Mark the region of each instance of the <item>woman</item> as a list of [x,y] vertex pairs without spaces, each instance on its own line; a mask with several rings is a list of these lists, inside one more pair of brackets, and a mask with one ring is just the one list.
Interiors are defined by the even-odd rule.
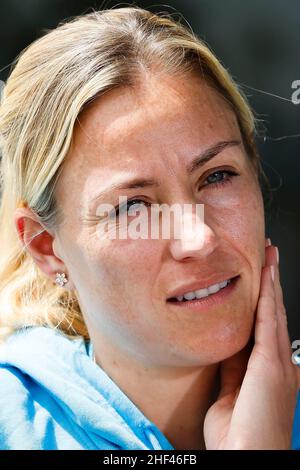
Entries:
[[[297,394],[297,369],[292,362],[278,269],[278,251],[265,237],[263,201],[259,182],[262,174],[255,143],[255,124],[251,110],[224,68],[207,47],[189,31],[169,19],[137,8],[126,8],[97,12],[73,19],[38,39],[22,53],[6,84],[1,104],[0,123],[2,152],[1,259],[1,296],[0,447],[13,449],[289,449]],[[143,223],[150,220],[152,206],[192,204],[192,214],[183,212],[179,227],[190,216],[195,219],[195,205],[204,206],[204,219],[192,233],[185,227],[176,238],[173,223],[168,237],[126,237],[130,228],[123,221],[133,224],[141,211]],[[299,421],[294,421],[294,449],[299,445]],[[116,237],[111,236],[113,227],[121,230]]]

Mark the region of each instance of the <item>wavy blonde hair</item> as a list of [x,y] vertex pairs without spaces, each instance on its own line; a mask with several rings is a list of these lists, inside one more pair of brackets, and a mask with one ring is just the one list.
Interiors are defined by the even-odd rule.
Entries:
[[257,170],[261,168],[255,145],[255,120],[247,102],[230,76],[204,42],[195,36],[189,29],[165,14],[155,14],[137,7],[127,7],[93,12],[60,24],[30,45],[20,54],[3,90],[0,108],[1,182],[0,231],[0,335],[2,339],[16,329],[32,325],[46,325],[60,329],[70,337],[80,335],[88,338],[88,334],[75,292],[62,289],[41,272],[19,239],[13,220],[14,209],[20,205],[28,206],[36,213],[45,227],[54,228],[60,221],[60,212],[54,192],[61,168],[71,144],[74,125],[80,113],[95,98],[115,87],[134,86],[138,81],[141,70],[157,68],[173,74],[195,70],[223,96],[235,112],[247,152]]

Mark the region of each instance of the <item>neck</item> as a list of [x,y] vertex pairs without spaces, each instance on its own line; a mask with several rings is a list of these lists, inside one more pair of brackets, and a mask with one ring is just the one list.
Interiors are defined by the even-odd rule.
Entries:
[[156,425],[166,437],[175,449],[197,450],[205,448],[203,433],[203,428],[206,412],[215,399],[218,385],[217,364],[203,367],[147,367],[111,348],[105,341],[94,338],[92,340],[95,352],[95,360],[111,378],[148,419]]

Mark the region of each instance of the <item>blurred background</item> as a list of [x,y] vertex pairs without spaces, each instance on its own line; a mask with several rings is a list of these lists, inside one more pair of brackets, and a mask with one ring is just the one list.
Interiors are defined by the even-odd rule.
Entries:
[[[273,243],[279,246],[281,278],[289,321],[291,340],[300,339],[300,291],[298,267],[300,260],[300,208],[298,204],[300,196],[300,105],[292,103],[292,83],[296,80],[300,80],[300,0],[226,0],[170,0],[166,3],[156,3],[141,0],[133,3],[139,6],[147,8],[154,12],[167,11],[177,18],[182,15],[182,21],[189,25],[195,33],[207,42],[234,78],[241,86],[257,116],[262,122],[264,129],[257,141],[262,159],[264,169],[271,182],[273,201],[266,214],[267,232]],[[100,2],[89,0],[1,0],[0,11],[0,79],[5,81],[9,73],[12,62],[21,50],[41,35],[45,29],[55,28],[59,22],[69,17],[89,12],[93,10],[127,5],[116,1]]]

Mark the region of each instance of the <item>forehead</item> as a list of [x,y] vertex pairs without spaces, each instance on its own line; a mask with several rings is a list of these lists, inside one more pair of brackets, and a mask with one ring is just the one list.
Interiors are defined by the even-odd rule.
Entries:
[[74,135],[75,144],[89,148],[93,142],[101,145],[100,150],[113,149],[128,143],[140,143],[140,138],[144,144],[160,135],[162,144],[171,136],[173,140],[178,134],[191,137],[195,135],[203,140],[210,137],[214,129],[227,131],[226,127],[234,126],[235,117],[223,98],[205,82],[195,75],[186,75],[181,78],[173,76],[149,76],[139,88],[119,88],[111,91],[95,100],[91,106],[80,115],[80,125],[75,126]]
[[222,97],[198,76],[190,74],[181,77],[169,76],[148,76],[138,88],[120,88],[110,91],[97,99],[85,110],[81,114],[74,130],[72,146],[66,160],[61,178],[65,184],[90,191],[93,185],[114,177],[116,173],[124,172],[151,177],[153,172],[165,165],[186,164],[191,158],[216,141],[232,139],[239,137],[239,131],[234,113]]

